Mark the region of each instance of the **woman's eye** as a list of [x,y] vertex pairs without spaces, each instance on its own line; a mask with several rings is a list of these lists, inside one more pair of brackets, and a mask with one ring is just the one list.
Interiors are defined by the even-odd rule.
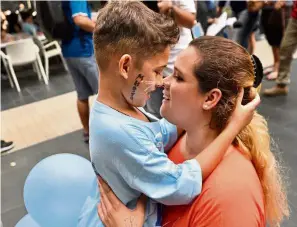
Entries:
[[174,75],[174,78],[177,79],[175,80],[179,82],[183,81],[183,78],[178,75]]

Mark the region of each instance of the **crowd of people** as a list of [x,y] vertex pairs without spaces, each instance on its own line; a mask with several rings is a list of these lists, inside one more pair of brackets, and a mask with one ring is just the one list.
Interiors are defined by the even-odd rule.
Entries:
[[[89,144],[92,165],[98,179],[84,205],[77,226],[150,226],[266,227],[266,223],[273,227],[277,227],[289,213],[287,197],[280,165],[270,147],[270,139],[266,119],[254,111],[260,102],[258,91],[263,77],[277,80],[273,88],[264,90],[263,94],[269,96],[287,95],[290,81],[290,69],[293,55],[297,47],[297,1],[230,1],[231,14],[238,19],[233,27],[232,37],[226,37],[224,30],[220,34],[225,37],[207,36],[193,39],[191,29],[196,23],[200,23],[205,31],[226,9],[226,1],[213,1],[195,2],[191,0],[167,0],[163,1],[108,1],[98,14],[96,21],[92,21],[90,4],[86,1],[66,1],[61,4],[66,19],[74,28],[71,39],[62,40],[62,50],[77,91],[77,107],[83,128],[84,141]],[[272,66],[264,69],[258,57],[254,55],[255,43],[255,34],[258,29],[262,29],[272,50],[274,61]],[[23,14],[23,31],[31,35],[37,30],[30,15]],[[89,106],[89,96],[99,93],[91,110]]]

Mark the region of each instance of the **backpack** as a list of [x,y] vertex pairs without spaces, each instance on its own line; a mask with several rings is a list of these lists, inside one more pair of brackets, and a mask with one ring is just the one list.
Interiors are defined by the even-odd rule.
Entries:
[[37,16],[37,18],[39,21],[40,26],[47,36],[49,36],[54,39],[59,40],[68,41],[72,39],[75,30],[74,26],[66,17],[63,10],[62,5],[62,1],[36,1],[37,12],[39,12]]

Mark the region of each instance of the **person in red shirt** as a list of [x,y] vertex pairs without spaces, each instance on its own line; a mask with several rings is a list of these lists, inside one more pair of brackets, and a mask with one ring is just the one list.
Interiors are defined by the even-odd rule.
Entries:
[[293,4],[293,6],[291,16],[283,38],[281,43],[280,52],[280,62],[278,75],[276,81],[276,85],[271,88],[264,90],[263,94],[267,96],[274,96],[287,95],[289,91],[290,77],[290,72],[293,55],[297,49],[297,1],[295,0]]
[[[254,55],[250,55],[244,48],[230,40],[219,37],[210,37],[206,36],[192,41],[187,49],[181,52],[176,61],[174,74],[164,80],[164,99],[161,108],[161,115],[171,122],[187,131],[170,152],[167,156],[175,163],[181,163],[195,156],[217,137],[227,124],[237,101],[240,89],[244,88],[244,98],[242,104],[248,103],[256,94],[255,90],[259,85],[263,76],[263,70],[260,60]],[[221,162],[204,182],[201,194],[190,205],[180,206],[164,206],[162,226],[167,227],[257,227],[265,227],[267,221],[271,227],[279,226],[284,217],[289,215],[287,199],[279,169],[279,165],[270,149],[270,137],[268,132],[267,123],[261,115],[256,113],[250,124],[239,133],[227,151]],[[101,180],[99,184],[101,197],[98,212],[101,219],[106,227],[142,226],[144,217],[145,203],[142,197],[135,210],[131,211],[124,206]]]

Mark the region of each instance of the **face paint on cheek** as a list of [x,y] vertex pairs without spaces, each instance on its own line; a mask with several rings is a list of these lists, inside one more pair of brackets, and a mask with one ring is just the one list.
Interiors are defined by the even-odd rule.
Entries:
[[142,81],[143,81],[144,77],[144,75],[140,74],[136,77],[136,78],[134,83],[132,89],[130,97],[130,98],[133,102],[134,96],[135,94],[137,89]]

